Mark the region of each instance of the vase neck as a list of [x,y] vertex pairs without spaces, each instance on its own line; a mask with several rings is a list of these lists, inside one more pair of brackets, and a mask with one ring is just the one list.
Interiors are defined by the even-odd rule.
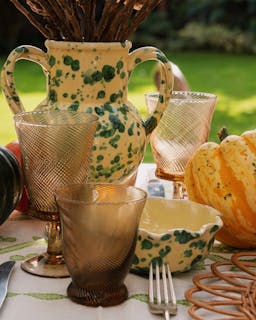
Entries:
[[127,62],[130,45],[121,45],[121,43],[76,43],[54,42],[54,43],[50,42],[45,43],[48,47],[48,59],[50,67],[49,86],[49,98],[53,104],[60,103],[66,105],[74,105],[87,104],[100,105],[106,103],[118,103],[119,100],[127,101],[128,69]]

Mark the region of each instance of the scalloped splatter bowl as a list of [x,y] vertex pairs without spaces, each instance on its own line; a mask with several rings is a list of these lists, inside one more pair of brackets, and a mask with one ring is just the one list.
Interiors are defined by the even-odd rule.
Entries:
[[156,261],[160,263],[169,263],[172,272],[183,272],[189,270],[197,263],[206,257],[214,242],[214,235],[223,225],[220,212],[210,206],[204,205],[188,200],[174,200],[159,198],[148,198],[141,217],[137,241],[136,248],[131,271],[140,274],[148,274],[150,263]]

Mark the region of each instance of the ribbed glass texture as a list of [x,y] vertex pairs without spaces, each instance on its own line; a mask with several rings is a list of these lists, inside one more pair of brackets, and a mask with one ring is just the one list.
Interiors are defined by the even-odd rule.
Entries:
[[83,185],[73,185],[57,190],[57,194],[56,199],[60,209],[60,213],[63,231],[63,248],[64,258],[72,279],[72,283],[68,286],[68,294],[71,299],[79,303],[91,306],[108,306],[118,304],[127,299],[127,289],[124,284],[124,280],[130,268],[135,249],[138,227],[140,218],[146,199],[146,193],[142,190],[132,186],[105,184],[87,184]]
[[[59,110],[51,110],[53,111],[26,112],[15,115],[14,119],[21,150],[23,170],[25,182],[30,202],[33,209],[38,212],[43,212],[39,217],[44,219],[44,213],[57,213],[57,208],[54,197],[54,193],[57,188],[71,183],[82,183],[87,181],[89,170],[89,166],[91,151],[97,124],[97,117],[89,114],[84,113]],[[47,214],[45,218],[47,221]]]
[[[209,133],[212,116],[215,108],[216,98],[215,94],[197,92],[183,91],[176,91],[172,93],[170,101],[157,127],[153,132],[150,141],[155,162],[157,166],[156,174],[160,177],[169,180],[182,180],[183,178],[185,165],[196,149],[203,143],[207,141]],[[146,101],[149,112],[155,109],[158,93],[146,94]]]

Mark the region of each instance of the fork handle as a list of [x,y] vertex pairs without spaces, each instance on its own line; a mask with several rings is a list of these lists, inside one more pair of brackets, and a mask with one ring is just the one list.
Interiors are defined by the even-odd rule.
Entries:
[[168,311],[169,310],[165,310],[164,314],[165,318],[165,320],[170,320],[170,315]]

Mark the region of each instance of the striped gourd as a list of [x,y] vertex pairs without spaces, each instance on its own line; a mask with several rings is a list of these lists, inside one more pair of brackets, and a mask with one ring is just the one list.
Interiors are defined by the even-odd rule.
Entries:
[[221,230],[217,232],[216,238],[225,244],[239,248],[256,248],[256,130],[244,132],[241,136],[232,135],[225,138],[220,144],[209,142],[202,145],[193,155],[186,167],[185,172],[185,182],[187,189],[189,199],[200,203],[207,204],[215,208],[221,212],[224,225]]

